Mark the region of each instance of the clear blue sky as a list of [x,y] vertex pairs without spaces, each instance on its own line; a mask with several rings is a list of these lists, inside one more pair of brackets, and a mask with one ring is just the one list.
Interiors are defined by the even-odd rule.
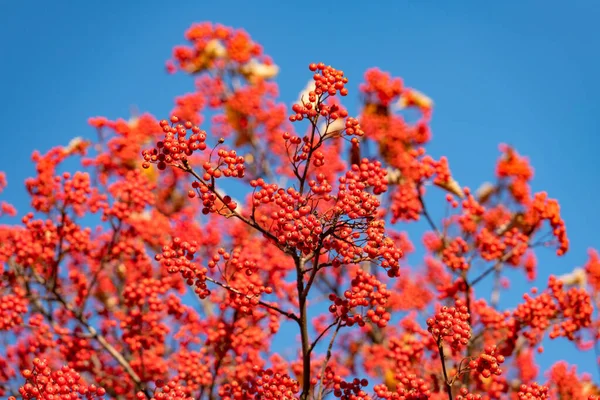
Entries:
[[[67,144],[72,137],[94,135],[86,123],[89,116],[128,117],[131,105],[162,118],[171,110],[173,96],[193,90],[192,80],[182,75],[168,76],[163,68],[173,46],[183,42],[183,33],[192,22],[208,20],[246,29],[281,68],[279,80],[283,100],[289,105],[308,80],[307,63],[320,60],[344,70],[351,82],[350,111],[356,103],[357,87],[366,68],[377,66],[404,78],[407,85],[420,89],[436,101],[432,129],[435,137],[429,149],[434,156],[447,155],[454,174],[461,183],[476,188],[480,182],[492,178],[498,143],[507,141],[530,158],[535,168],[534,190],[546,190],[560,201],[571,242],[570,254],[557,260],[549,250],[540,259],[540,285],[550,273],[561,274],[585,263],[588,247],[600,247],[598,198],[600,105],[600,52],[600,4],[597,0],[561,2],[553,1],[477,1],[415,0],[320,2],[317,9],[310,2],[264,1],[23,1],[3,2],[0,14],[0,81],[3,148],[0,169],[8,173],[9,187],[4,197],[26,212],[23,179],[34,174],[28,157],[34,148],[44,151],[57,144]],[[581,367],[597,375],[591,353],[580,359]],[[561,343],[551,348],[560,357],[572,355],[572,347]]]

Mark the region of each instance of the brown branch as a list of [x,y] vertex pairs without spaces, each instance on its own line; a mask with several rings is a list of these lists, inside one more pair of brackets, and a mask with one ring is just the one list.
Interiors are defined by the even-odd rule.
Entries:
[[[142,382],[140,378],[128,362],[118,350],[108,342],[108,340],[91,325],[85,316],[69,304],[69,302],[54,288],[51,292],[67,311],[69,311],[81,325],[83,325],[93,339],[95,339],[117,362],[121,366],[134,382],[136,387],[144,392],[145,395],[148,399],[152,397],[147,388],[143,388]],[[48,283],[45,279],[38,275],[33,270],[33,275],[37,282],[47,289],[49,289],[47,285]]]
[[[259,299],[258,304],[259,304],[267,308],[277,312],[288,318],[298,322],[300,318],[296,314],[289,312],[287,312],[277,307],[263,301]],[[215,279],[206,276],[206,280],[215,284],[227,290],[242,296],[244,296],[249,299],[252,299],[253,297],[245,294],[238,290],[228,285],[215,280]]]
[[451,384],[448,378],[447,370],[446,369],[445,358],[442,341],[441,337],[437,338],[437,343],[440,359],[442,366],[443,373],[444,379],[444,385],[445,385],[449,400],[453,400],[452,389]]
[[332,355],[332,348],[337,335],[342,325],[341,320],[339,320],[338,324],[330,341],[326,355],[326,357],[321,370],[321,379],[319,384],[319,388],[317,398],[318,400],[322,400],[324,386],[323,383],[326,367]]

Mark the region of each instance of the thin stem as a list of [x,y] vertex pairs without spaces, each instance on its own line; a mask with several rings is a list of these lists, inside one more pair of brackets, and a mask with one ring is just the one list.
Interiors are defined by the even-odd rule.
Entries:
[[310,347],[310,351],[312,352],[316,346],[319,340],[334,326],[339,323],[339,319],[336,319],[335,321],[325,328],[313,342]]
[[[259,299],[258,304],[277,312],[295,321],[299,321],[299,318],[295,313],[287,312],[277,307],[263,301]],[[206,280],[234,293],[244,296],[249,299],[252,299],[252,297],[243,293],[236,289],[226,284],[220,282],[210,277],[206,277]]]
[[442,238],[444,237],[443,235],[433,220],[428,211],[422,196],[420,192],[420,186],[417,186],[418,196],[418,198],[422,208],[422,214],[426,219],[432,230],[434,230],[438,237]]
[[[109,343],[107,339],[90,324],[86,317],[77,310],[54,288],[51,292],[67,311],[69,311],[81,325],[83,325],[90,335],[94,339],[117,361],[134,382],[136,387],[141,390],[142,390],[146,397],[148,398],[152,397],[148,389],[143,387],[141,379],[133,369],[129,363],[117,349]],[[36,281],[48,289],[48,282],[34,272],[33,273]]]
[[307,400],[309,395],[310,387],[310,377],[311,347],[309,339],[307,309],[307,299],[304,295],[304,287],[303,272],[305,260],[303,257],[296,257],[297,283],[297,291],[299,298],[300,317],[298,322],[300,330],[302,346],[303,372],[303,377],[302,392],[300,398],[302,400]]
[[448,376],[445,363],[445,357],[443,347],[441,340],[441,338],[438,338],[437,344],[439,352],[440,359],[442,366],[443,373],[444,379],[444,385],[445,385],[449,400],[453,400],[452,389],[451,385],[449,382]]
[[323,383],[326,367],[331,357],[332,353],[332,348],[337,335],[342,325],[340,320],[337,324],[336,330],[334,332],[330,341],[327,352],[321,371],[321,378],[318,391],[317,399],[322,400],[323,393],[324,387]]

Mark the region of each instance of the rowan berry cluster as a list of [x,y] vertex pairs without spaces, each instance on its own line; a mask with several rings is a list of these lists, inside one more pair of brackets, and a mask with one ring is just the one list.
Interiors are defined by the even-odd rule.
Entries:
[[[165,134],[164,139],[156,143],[156,147],[151,150],[144,150],[142,153],[144,159],[143,168],[149,168],[150,163],[155,164],[159,170],[164,170],[169,165],[179,166],[186,162],[193,153],[198,150],[202,151],[207,148],[206,141],[207,133],[188,121],[181,124],[178,117],[172,116],[169,121],[165,120],[161,120],[159,124]],[[188,137],[188,131],[192,134]]]
[[[193,397],[189,395],[187,388],[183,387],[177,381],[173,380],[166,382],[159,380],[156,383],[156,387],[152,395],[148,400],[193,400]],[[144,392],[140,391],[136,393],[136,398],[140,400],[145,400],[149,398]]]
[[479,355],[476,359],[471,360],[468,365],[471,370],[472,375],[478,377],[487,379],[494,375],[498,376],[502,374],[502,370],[499,365],[505,362],[505,357],[499,353],[499,350],[497,346],[493,345],[494,346],[486,346],[483,353]]
[[482,395],[469,393],[469,390],[466,388],[461,388],[459,392],[459,394],[456,398],[456,400],[481,400],[483,399]]
[[123,332],[122,339],[134,352],[144,349],[152,348],[163,342],[169,331],[168,326],[162,321],[167,314],[181,315],[184,311],[180,301],[172,298],[166,303],[163,296],[170,288],[170,277],[159,280],[150,278],[143,279],[139,282],[132,283],[126,286],[123,291],[123,300],[128,309],[128,313],[121,322],[120,327]]
[[519,391],[517,394],[519,400],[543,400],[551,398],[548,392],[549,388],[546,386],[542,386],[535,382],[530,385],[523,384],[519,387]]
[[449,243],[446,247],[442,252],[442,260],[447,266],[453,270],[458,271],[465,271],[469,269],[470,265],[465,257],[466,253],[470,250],[467,242],[461,237],[457,237]]
[[130,220],[132,216],[142,213],[147,207],[155,204],[155,192],[154,194],[155,185],[149,182],[142,174],[140,170],[128,171],[123,180],[116,182],[109,186],[108,190],[115,199],[112,206],[105,208],[103,218],[107,220],[113,217],[119,220]]
[[554,298],[561,317],[561,321],[553,326],[552,330],[549,335],[552,339],[559,337],[565,337],[571,340],[575,340],[576,333],[591,325],[594,309],[591,300],[590,294],[582,288],[572,287],[565,291],[564,288],[564,283],[554,276],[549,277],[548,287]]
[[543,192],[535,194],[529,209],[525,217],[527,222],[532,226],[536,226],[545,220],[549,221],[552,229],[552,232],[558,242],[557,255],[562,256],[561,255],[565,254],[569,247],[569,242],[566,233],[565,223],[564,222],[560,215],[560,206],[556,200],[548,198],[547,193]]
[[454,306],[449,307],[444,306],[436,313],[434,317],[427,320],[428,330],[438,342],[443,341],[447,342],[452,349],[458,351],[469,343],[471,336],[471,328],[469,324],[470,317],[467,306],[462,300],[457,299]]
[[208,297],[211,293],[206,284],[206,276],[208,269],[200,266],[193,262],[195,254],[199,250],[198,243],[183,241],[180,238],[176,237],[172,239],[172,244],[163,246],[162,253],[156,255],[155,260],[161,263],[162,267],[166,268],[168,273],[172,274],[179,273],[188,285],[194,288],[194,292],[202,299]]
[[[23,324],[23,315],[27,313],[28,309],[28,303],[25,290],[19,287],[15,287],[12,294],[0,295],[0,331],[8,331],[15,327]],[[1,283],[0,285],[0,289],[3,289]]]
[[[234,63],[244,64],[249,62],[255,57],[262,55],[262,50],[261,46],[253,42],[247,33],[242,30],[236,30],[219,24],[203,23],[198,23],[189,28],[185,34],[186,39],[192,43],[191,47],[177,46],[174,50],[174,60],[180,68],[190,73],[198,73],[208,69],[223,66],[225,59],[230,60]],[[169,71],[174,72],[177,67],[170,61],[166,66]]]
[[[290,121],[294,122],[303,120],[304,118],[313,119],[319,115],[325,118],[329,121],[334,121],[340,118],[344,119],[348,117],[348,112],[337,104],[333,104],[329,105],[325,103],[319,103],[320,96],[319,96],[313,91],[308,92],[308,101],[302,104],[296,103],[292,105],[292,110],[295,114],[289,117]],[[320,133],[324,135],[325,131]]]
[[[37,399],[41,398],[48,399],[70,400],[81,399],[103,399],[106,393],[105,389],[92,384],[88,386],[77,372],[70,368],[65,366],[58,370],[52,370],[48,365],[48,361],[37,358],[33,359],[33,370],[26,369],[22,371],[22,376],[26,379],[27,383],[18,390],[23,399]],[[17,400],[12,395],[8,400]]]
[[374,392],[379,398],[389,400],[425,400],[429,399],[431,395],[431,391],[423,378],[418,378],[413,374],[406,375],[398,374],[398,384],[396,390],[392,392],[385,384],[375,385],[373,388]]
[[[363,327],[369,320],[381,328],[386,326],[392,316],[385,308],[391,293],[375,276],[371,275],[360,269],[359,269],[351,283],[351,289],[344,291],[344,298],[340,298],[334,294],[330,294],[329,299],[334,303],[329,307],[329,311],[341,319],[345,325],[350,326],[357,324]],[[364,316],[358,313],[352,314],[359,307],[369,308]]]
[[528,159],[519,155],[512,147],[503,144],[498,147],[503,154],[496,165],[496,174],[499,178],[508,180],[509,191],[516,201],[523,203],[527,202],[530,197],[530,193],[529,182],[533,176],[533,170],[529,163]]
[[397,185],[391,196],[391,204],[390,208],[391,214],[391,222],[394,224],[400,221],[415,221],[419,220],[422,210],[422,205],[419,199],[419,193],[415,188],[413,182],[405,183]]
[[208,161],[203,164],[203,167],[205,171],[203,178],[206,182],[213,178],[217,179],[223,176],[228,177],[236,177],[240,178],[244,177],[245,170],[244,161],[244,157],[238,156],[235,150],[228,151],[224,149],[219,149],[217,153],[219,159],[215,162],[216,166]]
[[399,78],[392,78],[390,74],[377,68],[371,68],[366,71],[364,75],[365,83],[361,84],[359,88],[366,96],[369,96],[369,103],[375,103],[376,102],[387,107],[401,95],[404,89],[402,80]]
[[552,366],[548,372],[548,383],[550,398],[555,399],[585,399],[586,397],[590,400],[596,400],[599,398],[598,393],[598,389],[592,384],[592,380],[589,374],[583,374],[578,377],[576,365],[570,366],[565,361],[559,361]]
[[371,398],[362,388],[367,386],[369,383],[367,379],[362,379],[354,378],[353,380],[349,381],[344,380],[343,377],[335,373],[331,367],[327,367],[324,376],[322,377],[322,381],[325,387],[332,389],[334,397],[344,400],[371,400]]
[[295,399],[300,388],[298,382],[290,377],[286,374],[277,373],[269,369],[264,370],[257,366],[253,368],[255,374],[252,378],[245,382],[233,381],[222,386],[219,390],[219,396],[224,400],[232,400],[244,398],[263,399]]
[[535,298],[527,294],[523,295],[525,302],[518,305],[513,315],[521,324],[530,329],[521,333],[534,344],[538,343],[546,330],[552,326],[549,336],[553,339],[559,337],[565,337],[571,340],[576,340],[576,334],[586,327],[590,326],[593,310],[589,293],[582,289],[573,287],[566,291],[563,289],[564,283],[554,276],[550,276],[548,283],[548,289]]

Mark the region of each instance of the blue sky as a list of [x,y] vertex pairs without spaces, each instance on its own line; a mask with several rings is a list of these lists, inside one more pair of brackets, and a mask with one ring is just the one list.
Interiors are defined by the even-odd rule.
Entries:
[[[8,173],[9,187],[2,197],[26,212],[23,179],[34,174],[29,158],[33,148],[44,151],[57,144],[67,144],[72,137],[94,135],[86,122],[89,116],[128,117],[132,106],[162,118],[171,110],[174,96],[193,90],[192,80],[182,75],[168,76],[163,68],[173,46],[183,42],[183,33],[192,22],[208,20],[246,29],[282,69],[278,79],[283,100],[290,105],[309,78],[307,63],[322,61],[344,70],[350,81],[349,109],[356,110],[357,88],[367,67],[378,66],[432,97],[436,104],[432,126],[434,139],[428,150],[435,156],[448,155],[453,173],[462,184],[476,188],[481,182],[492,178],[500,141],[510,143],[530,158],[535,169],[534,190],[545,190],[560,201],[571,242],[571,251],[559,260],[549,250],[540,257],[540,285],[550,273],[561,274],[585,263],[588,247],[600,247],[597,227],[600,220],[598,175],[600,168],[598,157],[600,120],[599,41],[600,2],[594,0],[562,2],[552,1],[446,1],[420,0],[321,2],[317,6],[307,2],[265,1],[180,1],[171,3],[155,1],[73,1],[39,2],[35,1],[3,2],[0,18],[0,41],[3,57],[0,67],[2,137],[3,147],[0,169]],[[572,347],[561,342],[551,347],[556,357],[572,355]],[[578,360],[567,357],[597,375],[591,353]],[[550,354],[541,357],[543,363],[550,362]],[[516,285],[513,299],[521,295]]]

